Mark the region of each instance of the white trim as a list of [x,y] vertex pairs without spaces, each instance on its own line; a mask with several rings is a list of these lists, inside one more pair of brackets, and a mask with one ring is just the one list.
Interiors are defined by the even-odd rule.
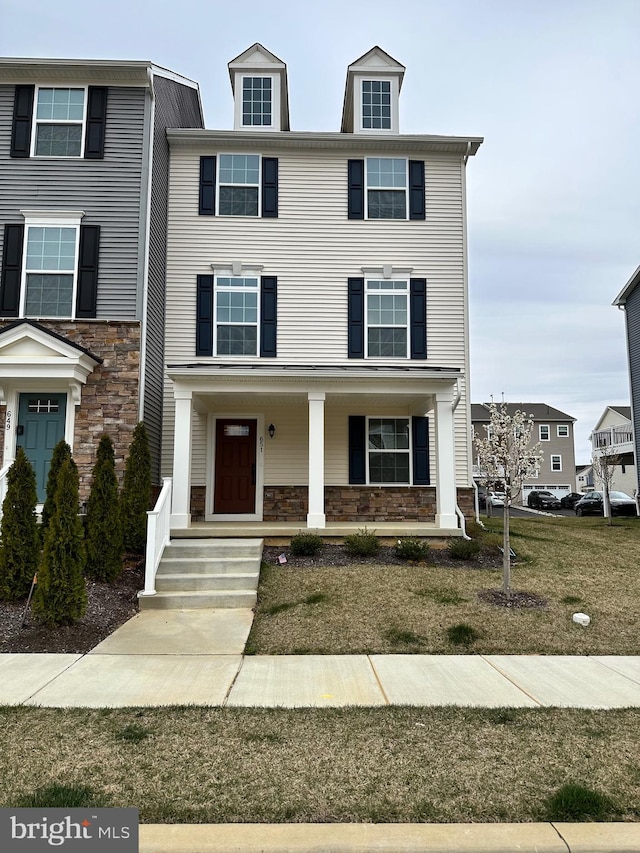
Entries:
[[[410,415],[366,415],[365,420],[366,469],[366,485],[382,487],[413,486],[414,475],[413,468],[413,448],[412,419]],[[382,483],[370,480],[370,454],[375,452],[400,453],[408,454],[408,462],[409,480],[406,482],[396,482]],[[369,447],[369,426],[371,420],[392,420],[396,421],[401,420],[406,421],[408,425],[408,448],[393,449],[387,451]]]
[[[364,204],[364,215],[365,220],[389,222],[408,222],[410,213],[409,208],[410,203],[409,188],[409,157],[370,156],[366,156],[364,166],[364,191],[365,195]],[[391,217],[369,217],[369,190],[385,192],[386,191],[395,192],[399,192],[403,189],[399,187],[369,187],[368,180],[368,161],[373,159],[380,160],[403,160],[405,164],[405,184],[404,188],[405,204],[405,215],[403,218]]]
[[[215,210],[217,216],[234,219],[250,218],[251,219],[258,219],[262,218],[261,214],[262,204],[262,162],[263,156],[255,151],[240,152],[226,151],[217,152],[216,159],[216,193]],[[255,215],[251,214],[234,214],[222,213],[220,207],[220,191],[221,187],[257,188],[258,192],[257,197],[257,212]],[[221,181],[221,156],[242,157],[248,157],[252,156],[258,158],[258,177],[257,184],[251,183],[230,183]]]
[[[550,441],[550,424],[539,424],[539,441]],[[543,428],[545,428],[547,432],[547,438],[543,437],[542,432]]]
[[[562,454],[550,454],[550,469],[552,473],[559,473],[563,471],[562,464]],[[559,460],[559,467],[557,468],[554,467],[554,459]]]
[[[361,71],[353,75],[354,121],[354,133],[366,135],[399,135],[399,83],[397,74],[388,75],[372,72]],[[391,127],[386,129],[380,128],[364,128],[362,110],[362,85],[363,81],[371,81],[390,82],[391,120]]]
[[[394,274],[389,274],[380,279],[365,277],[364,286],[364,334],[365,338],[364,345],[364,356],[366,360],[388,360],[392,362],[409,360],[410,356],[411,315],[410,306],[411,285],[410,278],[398,277]],[[406,314],[406,321],[404,325],[370,325],[368,320],[369,308],[368,310],[369,296],[377,295],[401,295],[405,296]],[[406,333],[405,348],[405,354],[396,356],[374,355],[369,355],[369,339],[368,334],[370,328],[399,329],[404,328]],[[405,289],[375,289],[369,290],[368,286],[371,281],[381,281],[404,282],[406,285]]]
[[[557,438],[569,438],[569,424],[557,424]],[[559,431],[562,429],[567,432],[562,433]]]
[[[234,129],[253,132],[280,131],[281,77],[280,73],[263,72],[258,70],[234,71],[235,80],[234,89]],[[256,78],[269,78],[272,84],[271,121],[271,125],[243,125],[243,82],[245,78]]]
[[[43,159],[72,160],[84,159],[88,101],[88,85],[69,85],[39,83],[35,87],[32,115],[30,149],[30,158]],[[83,106],[83,116],[82,121],[74,120],[37,119],[38,94],[41,89],[78,89],[84,91]],[[79,155],[64,155],[36,154],[36,148],[37,128],[39,123],[44,124],[58,124],[63,126],[76,125],[81,125],[81,146]]]
[[255,279],[257,283],[256,288],[249,287],[237,288],[223,287],[224,292],[256,293],[256,324],[246,322],[240,323],[230,322],[220,322],[221,326],[256,326],[256,352],[239,354],[221,354],[221,357],[235,359],[256,358],[260,357],[261,307],[261,277],[257,275],[232,275],[214,275],[213,301],[213,331],[212,356],[218,356],[218,340],[217,336],[218,324],[217,314],[219,289],[218,278],[232,278]]
[[[263,521],[264,492],[264,461],[265,439],[264,414],[230,412],[232,413],[215,412],[208,415],[207,424],[206,470],[205,491],[205,521]],[[212,510],[214,505],[215,489],[216,425],[217,420],[237,419],[246,420],[256,420],[256,476],[254,512],[245,514],[215,514]]]
[[4,384],[6,410],[4,440],[4,465],[10,464],[15,460],[17,435],[16,427],[19,414],[19,403],[21,395],[40,393],[44,395],[53,394],[65,395],[66,399],[64,438],[73,453],[76,407],[80,401],[67,383],[57,380],[35,378],[14,383],[8,382]]

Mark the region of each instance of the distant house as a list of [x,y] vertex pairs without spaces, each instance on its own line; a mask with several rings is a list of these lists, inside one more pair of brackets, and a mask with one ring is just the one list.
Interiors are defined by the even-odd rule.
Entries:
[[[520,502],[526,505],[528,494],[533,490],[548,490],[560,498],[573,491],[575,483],[575,459],[573,426],[575,422],[575,418],[546,404],[524,402],[507,404],[510,413],[520,410],[533,419],[534,427],[530,444],[540,443],[543,456],[542,464],[538,477],[523,484]],[[484,438],[490,420],[489,403],[471,405],[472,430],[475,437]],[[478,464],[477,451],[474,443],[473,452],[473,471],[475,480],[481,477],[481,470]]]
[[[640,455],[640,285],[640,265],[613,302],[615,306],[624,309],[625,313],[631,405],[630,410],[630,418],[633,431],[633,438],[634,460]],[[636,479],[634,489],[640,492],[640,482],[638,478],[638,468],[636,464]]]
[[[630,406],[607,406],[591,434],[593,461],[605,453],[614,455],[615,463],[612,481],[610,485],[611,489],[621,491],[633,496],[637,487],[637,478],[635,461],[634,434],[632,423]],[[596,489],[603,487],[594,470],[594,485]]]
[[576,492],[586,492],[594,489],[594,484],[593,469],[591,464],[586,465],[580,465],[576,466]]

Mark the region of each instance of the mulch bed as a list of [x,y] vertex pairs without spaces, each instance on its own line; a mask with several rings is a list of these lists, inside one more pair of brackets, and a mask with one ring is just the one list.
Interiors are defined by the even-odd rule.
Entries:
[[478,592],[478,598],[484,602],[496,606],[517,609],[545,609],[548,603],[546,599],[533,593],[522,591],[512,591],[510,598],[503,590],[493,589]]

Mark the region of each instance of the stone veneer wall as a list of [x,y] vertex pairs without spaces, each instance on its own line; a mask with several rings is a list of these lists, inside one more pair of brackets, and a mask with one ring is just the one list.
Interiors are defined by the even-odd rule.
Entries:
[[41,326],[86,349],[103,360],[88,377],[87,382],[82,388],[80,405],[76,407],[73,456],[78,468],[80,480],[80,500],[88,499],[92,470],[95,463],[98,441],[103,432],[107,432],[114,442],[117,474],[121,483],[128,450],[139,414],[140,358],[140,323],[116,321],[44,321],[37,321]]

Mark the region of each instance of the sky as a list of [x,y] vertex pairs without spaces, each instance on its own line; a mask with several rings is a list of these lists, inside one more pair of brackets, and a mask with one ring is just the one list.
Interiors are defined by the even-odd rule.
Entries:
[[207,127],[226,130],[233,127],[233,106],[227,63],[257,41],[287,63],[292,130],[339,131],[347,66],[377,44],[407,68],[400,98],[400,132],[484,137],[484,143],[467,166],[467,189],[472,401],[545,402],[576,418],[575,433],[576,464],[590,461],[589,434],[608,404],[629,405],[624,313],[611,304],[640,263],[640,50],[640,0],[344,0],[310,4],[300,0],[244,0],[240,6],[217,0],[112,0],[98,9],[81,0],[0,0],[0,54],[7,56],[149,60],[199,82]]

